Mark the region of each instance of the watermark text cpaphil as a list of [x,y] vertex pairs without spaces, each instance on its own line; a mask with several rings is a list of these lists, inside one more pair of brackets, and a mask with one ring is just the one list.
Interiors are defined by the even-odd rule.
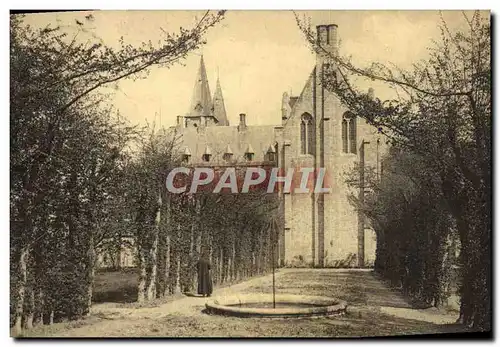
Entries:
[[274,167],[226,167],[222,168],[202,167],[191,168],[185,167],[179,167],[171,170],[168,174],[166,180],[166,186],[168,191],[172,193],[188,193],[193,194],[201,191],[205,192],[220,193],[247,193],[255,191],[270,193],[275,193],[279,192],[288,193],[329,193],[331,189],[329,184],[330,180],[328,176],[325,168],[312,168],[308,167],[283,169]]

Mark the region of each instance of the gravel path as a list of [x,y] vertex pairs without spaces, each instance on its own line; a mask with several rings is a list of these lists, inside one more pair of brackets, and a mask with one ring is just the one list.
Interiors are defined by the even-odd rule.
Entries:
[[[332,337],[389,335],[435,333],[460,331],[462,327],[452,324],[456,319],[456,313],[448,313],[433,309],[421,310],[413,309],[401,295],[389,288],[371,271],[351,269],[280,269],[276,276],[276,293],[329,296],[348,301],[347,315],[340,317],[326,317],[297,319],[287,318],[283,319],[241,318],[213,316],[202,313],[208,298],[196,297],[182,297],[157,307],[133,308],[116,308],[105,304],[93,306],[91,317],[83,321],[54,324],[50,326],[38,327],[29,332],[28,336],[47,337],[137,337],[146,336],[169,337],[258,337],[262,336],[283,337],[297,336],[304,337]],[[242,293],[272,293],[272,276],[268,275],[249,280],[229,287],[215,289],[212,297],[217,297]]]

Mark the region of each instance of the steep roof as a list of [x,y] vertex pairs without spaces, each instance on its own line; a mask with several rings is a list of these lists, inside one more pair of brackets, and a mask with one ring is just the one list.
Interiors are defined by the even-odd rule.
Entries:
[[210,116],[213,115],[213,111],[212,100],[205,66],[203,57],[201,55],[200,64],[194,86],[191,104],[190,108],[186,116],[189,117]]
[[213,103],[213,113],[214,117],[218,120],[218,125],[225,126],[229,125],[229,122],[227,118],[224,101],[222,91],[220,84],[219,77],[217,80],[216,90],[214,94]]
[[[311,72],[299,96],[297,97],[290,97],[289,103],[291,110],[290,116],[288,117],[283,125],[286,127],[288,123],[292,124],[292,119],[295,115],[295,108],[299,106],[299,107],[305,102],[312,102],[304,96],[312,94],[313,86],[315,82],[316,67],[314,67]],[[310,105],[309,109],[312,109],[312,105]]]
[[[274,146],[278,136],[274,126],[270,125],[248,125],[243,132],[236,126],[217,126],[207,127],[202,131],[196,128],[181,128],[183,146],[188,147],[192,153],[191,162],[194,164],[203,163],[202,158],[208,145],[212,155],[210,161],[211,164],[227,164],[223,157],[224,153],[233,153],[233,159],[242,162],[246,162],[245,155],[249,151],[255,153],[254,162],[260,162],[264,160],[270,146]],[[181,147],[181,150],[185,148]]]

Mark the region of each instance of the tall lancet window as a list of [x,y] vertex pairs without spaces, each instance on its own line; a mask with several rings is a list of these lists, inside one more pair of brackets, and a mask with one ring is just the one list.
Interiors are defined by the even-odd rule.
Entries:
[[315,130],[314,121],[311,115],[307,113],[304,113],[301,118],[301,154],[314,154],[315,146]]
[[357,154],[357,137],[356,120],[356,116],[350,112],[346,112],[343,117],[342,124],[342,138],[343,152],[348,153]]
[[348,153],[348,123],[346,119],[344,118],[342,121],[342,139],[343,151],[344,153]]
[[356,117],[354,116],[350,118],[349,123],[349,135],[350,149],[350,153],[356,154],[357,139],[356,130]]
[[300,131],[300,136],[301,150],[301,154],[306,154],[306,147],[307,149],[306,140],[306,135],[307,127],[305,122],[303,121],[305,120],[301,120]]

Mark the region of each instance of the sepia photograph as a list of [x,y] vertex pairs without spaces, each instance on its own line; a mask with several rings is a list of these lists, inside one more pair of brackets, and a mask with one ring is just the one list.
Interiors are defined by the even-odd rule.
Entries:
[[61,11],[10,11],[9,97],[10,160],[10,336],[16,340],[47,338],[362,338],[391,337],[492,338],[492,41],[492,13],[488,10],[69,10]]

